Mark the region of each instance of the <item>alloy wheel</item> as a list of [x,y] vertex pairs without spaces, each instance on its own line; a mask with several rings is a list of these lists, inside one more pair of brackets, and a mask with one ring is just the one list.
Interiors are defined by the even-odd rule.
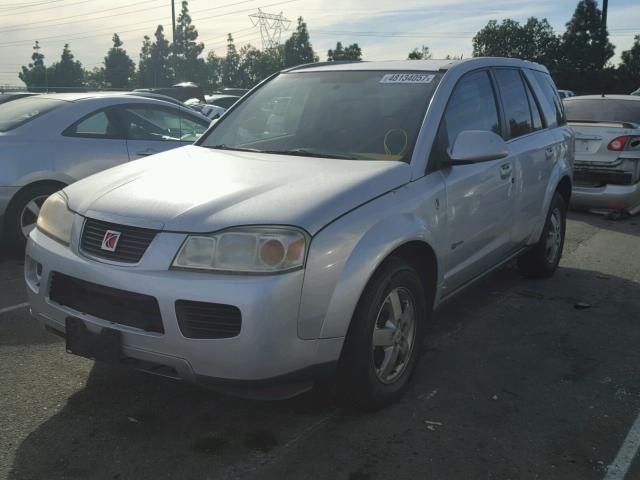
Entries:
[[380,307],[375,323],[372,340],[374,370],[379,381],[385,384],[390,384],[396,381],[406,369],[409,364],[414,347],[416,335],[416,313],[415,302],[409,290],[403,287],[396,287],[387,296]]
[[44,202],[48,197],[48,195],[40,195],[30,200],[25,206],[20,213],[19,220],[19,227],[25,239],[29,236],[30,233],[36,226],[37,219],[41,208]]
[[557,255],[559,254],[562,241],[562,215],[559,208],[554,208],[549,219],[549,225],[545,249],[546,259],[549,264],[553,264],[557,259]]

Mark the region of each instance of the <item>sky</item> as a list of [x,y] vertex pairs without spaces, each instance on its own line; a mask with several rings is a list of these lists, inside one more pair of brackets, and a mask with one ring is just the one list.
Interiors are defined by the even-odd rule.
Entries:
[[[347,45],[356,42],[361,46],[364,60],[404,59],[413,47],[429,46],[435,59],[450,55],[469,57],[472,51],[472,36],[490,20],[509,18],[522,21],[531,16],[548,19],[556,32],[564,32],[564,26],[572,15],[578,0],[405,0],[393,2],[386,0],[189,0],[191,16],[207,51],[212,50],[224,56],[227,34],[232,33],[238,46],[248,43],[261,48],[260,32],[249,16],[260,8],[267,13],[281,14],[292,22],[282,35],[283,40],[295,29],[296,19],[302,16],[307,24],[313,46],[322,60],[338,40]],[[39,39],[46,65],[58,60],[64,43],[69,43],[73,54],[88,70],[100,65],[110,45],[113,33],[119,34],[130,56],[137,62],[143,36],[152,36],[158,23],[164,25],[167,36],[171,35],[171,0],[0,0],[0,85],[23,86],[16,73],[29,62],[34,41]],[[640,0],[610,0],[608,25],[612,42],[616,47],[615,64],[619,59],[620,53],[631,46],[634,34],[640,34]],[[180,0],[176,0],[176,9],[180,10]]]

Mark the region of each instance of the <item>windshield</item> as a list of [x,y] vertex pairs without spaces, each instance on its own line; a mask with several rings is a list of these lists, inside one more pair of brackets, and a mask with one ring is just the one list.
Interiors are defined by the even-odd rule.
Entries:
[[223,118],[199,144],[209,148],[242,149],[271,153],[351,159],[410,161],[417,135],[427,107],[441,75],[425,72],[351,71],[325,71],[321,72],[294,72],[281,74],[251,95]]
[[47,98],[29,97],[5,103],[0,105],[0,132],[6,132],[24,124],[58,107],[64,105],[63,101]]
[[602,98],[603,99],[575,99],[564,102],[568,121],[604,121],[627,122],[640,124],[640,101]]

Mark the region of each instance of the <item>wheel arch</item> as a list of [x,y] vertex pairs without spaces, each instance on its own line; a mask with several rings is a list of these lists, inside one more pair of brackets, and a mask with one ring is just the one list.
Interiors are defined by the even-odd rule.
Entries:
[[391,257],[397,257],[406,261],[416,269],[425,287],[425,299],[430,308],[435,301],[440,274],[436,251],[432,245],[431,232],[421,223],[416,224],[417,219],[409,215],[386,222],[382,222],[368,232],[354,248],[346,262],[332,292],[327,300],[329,304],[321,325],[320,338],[342,337],[347,334],[357,305],[371,279],[384,263]]
[[23,193],[28,190],[37,187],[44,187],[48,186],[59,187],[61,190],[69,184],[59,180],[47,179],[40,179],[42,180],[37,180],[22,186],[13,195],[7,205],[4,215],[2,232],[5,237],[8,231],[9,226],[8,222],[11,222],[11,216],[7,212],[12,212],[15,207],[16,203]]
[[565,202],[565,206],[568,208],[571,196],[572,188],[572,181],[568,175],[564,175],[560,180],[557,186],[555,191],[559,193],[563,198]]

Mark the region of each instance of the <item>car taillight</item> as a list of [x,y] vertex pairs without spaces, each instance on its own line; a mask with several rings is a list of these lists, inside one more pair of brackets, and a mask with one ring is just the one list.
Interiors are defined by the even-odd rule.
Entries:
[[626,136],[621,136],[617,137],[610,142],[607,146],[608,150],[615,151],[623,151],[627,142],[629,137],[625,135]]

